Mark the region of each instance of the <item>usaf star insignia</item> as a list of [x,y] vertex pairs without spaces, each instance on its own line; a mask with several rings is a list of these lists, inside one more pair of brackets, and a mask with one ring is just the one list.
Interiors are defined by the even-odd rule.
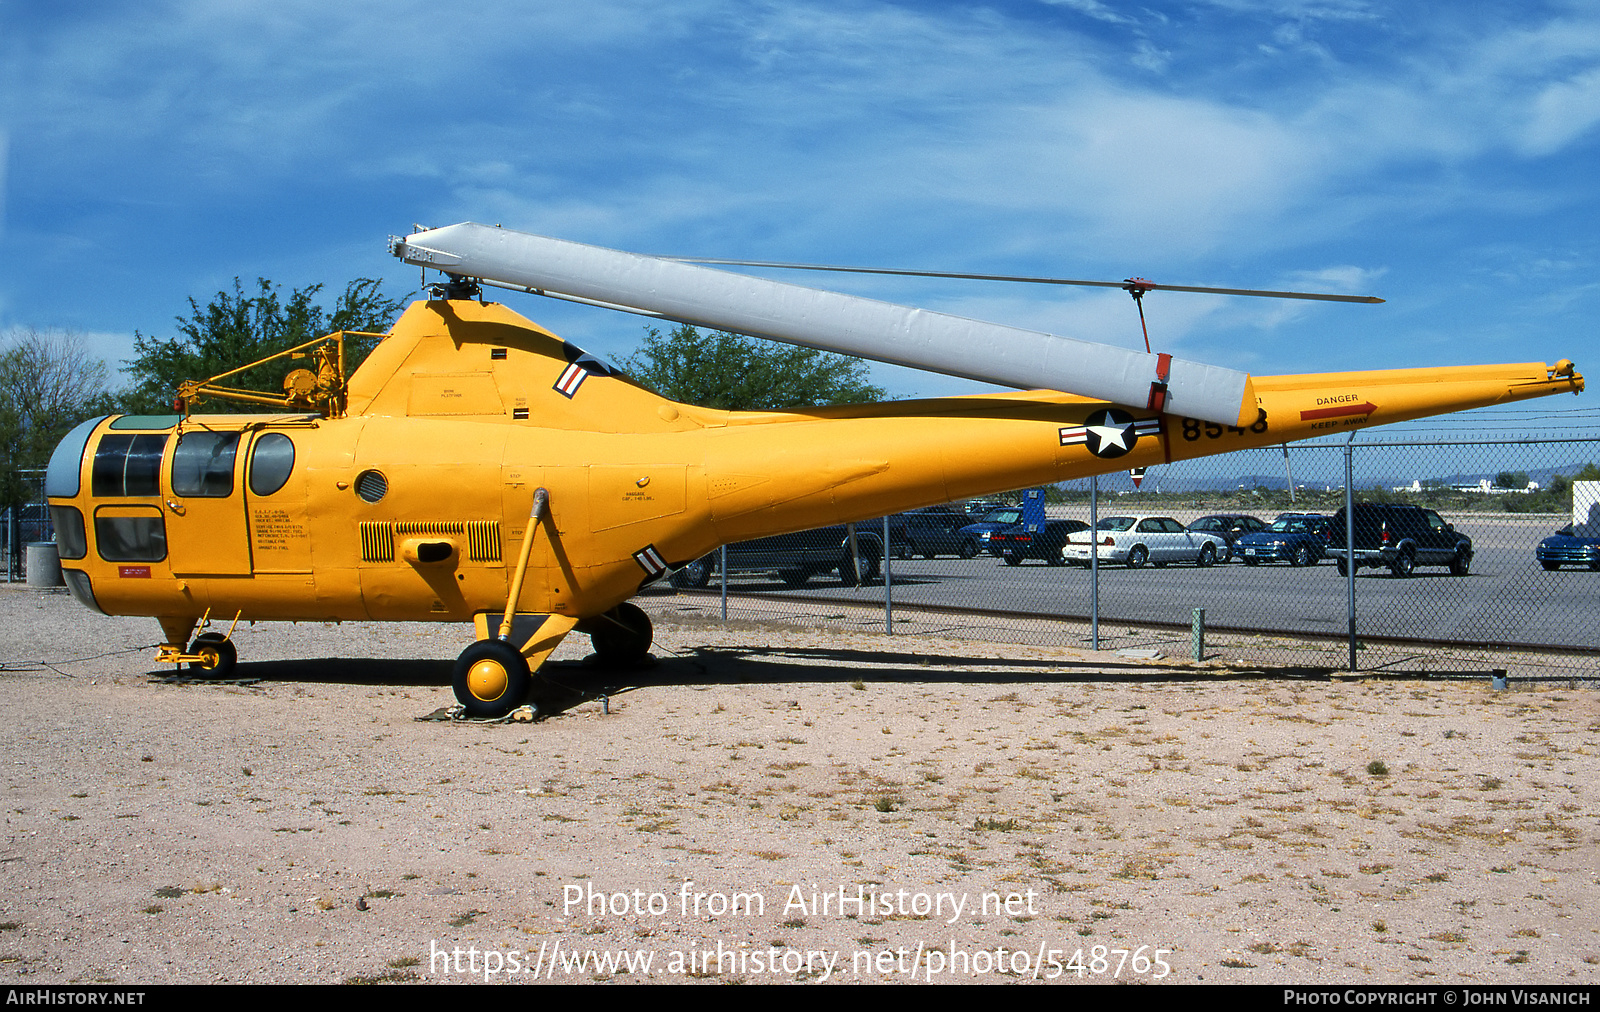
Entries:
[[1059,432],[1060,443],[1064,446],[1083,444],[1097,457],[1112,458],[1123,456],[1132,450],[1141,436],[1156,436],[1160,430],[1160,418],[1136,420],[1125,412],[1110,407],[1091,414],[1082,426],[1060,427]]

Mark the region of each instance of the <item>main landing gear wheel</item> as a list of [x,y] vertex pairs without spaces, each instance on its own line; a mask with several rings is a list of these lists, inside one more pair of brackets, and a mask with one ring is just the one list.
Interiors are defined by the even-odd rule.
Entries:
[[236,666],[237,650],[231,640],[218,633],[203,633],[195,638],[187,653],[200,655],[201,660],[189,662],[190,669],[202,678],[224,679],[231,677]]
[[609,664],[633,664],[645,659],[653,640],[653,626],[649,617],[642,609],[630,603],[623,603],[605,615],[595,618],[589,628],[592,645],[602,661]]
[[713,565],[710,556],[705,556],[688,563],[672,575],[671,582],[673,586],[681,588],[705,588],[709,583],[712,575]]
[[456,698],[468,716],[487,718],[504,717],[528,700],[533,678],[521,652],[504,640],[492,639],[475,642],[459,655],[453,670],[453,687]]

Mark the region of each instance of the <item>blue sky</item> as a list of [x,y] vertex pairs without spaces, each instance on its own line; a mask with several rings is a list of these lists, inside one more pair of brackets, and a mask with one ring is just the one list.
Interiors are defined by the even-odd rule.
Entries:
[[[1136,274],[1167,283],[1372,293],[1390,300],[1377,308],[1156,293],[1145,300],[1156,349],[1261,374],[1570,358],[1600,378],[1600,184],[1600,9],[1592,3],[1473,4],[1352,0],[1195,0],[1186,4],[1029,0],[985,4],[872,0],[590,0],[581,4],[349,2],[24,3],[0,1],[0,251],[0,329],[29,325],[83,331],[113,364],[128,354],[134,330],[166,336],[188,300],[260,276],[291,286],[380,276],[396,297],[415,290],[419,274],[386,255],[386,235],[469,219],[639,252],[1118,279]],[[825,275],[788,279],[1101,342],[1140,344],[1133,304],[1122,292]],[[509,294],[507,304],[603,357],[627,354],[643,330],[638,318]],[[1539,402],[1508,419],[1595,425],[1592,395]],[[974,384],[882,367],[874,373],[899,396],[978,389]]]

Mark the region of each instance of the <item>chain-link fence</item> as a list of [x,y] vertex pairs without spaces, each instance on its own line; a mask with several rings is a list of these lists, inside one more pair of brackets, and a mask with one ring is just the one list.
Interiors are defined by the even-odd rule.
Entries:
[[[647,590],[640,602],[659,614],[1072,646],[1325,670],[1469,672],[1512,670],[1522,677],[1600,677],[1600,572],[1582,561],[1551,568],[1535,556],[1542,541],[1573,522],[1573,477],[1600,476],[1600,436],[1566,438],[1412,440],[1396,436],[1248,451],[1151,468],[1138,490],[1127,473],[1097,478],[1093,506],[1098,518],[1174,518],[1186,527],[1205,516],[1249,516],[1267,526],[1282,514],[1320,514],[1316,539],[1244,552],[1270,533],[1245,540],[1232,528],[1214,546],[1216,565],[1199,566],[1202,542],[1193,540],[1169,559],[1151,544],[1137,568],[1101,555],[1097,570],[1057,564],[1039,551],[1009,563],[986,552],[963,559],[958,544],[910,545],[879,521],[857,525],[858,544],[889,545],[880,566],[807,563],[804,571],[735,548],[726,569],[712,563],[686,587],[664,582]],[[1091,482],[1076,480],[1051,493],[1050,518],[1091,520]],[[1347,465],[1358,528],[1354,575],[1343,575]],[[819,552],[846,553],[834,529]]]
[[0,557],[4,558],[5,580],[11,582],[26,579],[27,546],[32,543],[53,541],[54,534],[43,489],[44,470],[40,469],[17,469],[12,472],[17,478],[16,487],[28,490],[29,502],[12,505],[0,506]]

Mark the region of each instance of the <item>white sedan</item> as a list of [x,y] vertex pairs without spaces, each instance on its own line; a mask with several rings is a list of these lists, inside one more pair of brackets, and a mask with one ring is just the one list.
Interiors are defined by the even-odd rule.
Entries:
[[1086,566],[1090,563],[1091,540],[1096,544],[1100,563],[1119,563],[1129,568],[1139,568],[1148,563],[1158,567],[1171,563],[1191,563],[1205,568],[1226,557],[1227,541],[1221,536],[1191,531],[1170,516],[1115,516],[1100,519],[1092,538],[1089,531],[1071,534],[1061,553],[1067,563]]

